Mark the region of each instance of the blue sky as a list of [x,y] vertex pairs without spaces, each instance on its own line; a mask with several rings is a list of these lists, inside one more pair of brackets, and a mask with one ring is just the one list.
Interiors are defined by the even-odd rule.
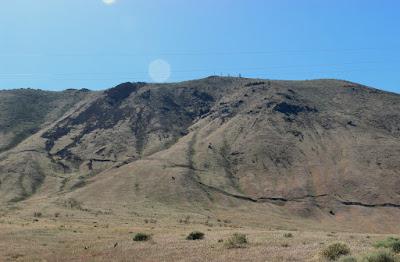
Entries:
[[199,78],[210,75],[237,75],[275,79],[296,79],[339,78],[361,83],[400,94],[400,1],[396,0],[118,0],[103,0],[11,0],[0,2],[0,89],[31,87],[52,90],[61,90],[67,88],[77,88],[104,89],[125,81],[156,81],[149,74],[149,65],[156,60],[167,64],[170,68],[170,76],[163,66],[158,73],[163,74],[162,81],[177,81]]

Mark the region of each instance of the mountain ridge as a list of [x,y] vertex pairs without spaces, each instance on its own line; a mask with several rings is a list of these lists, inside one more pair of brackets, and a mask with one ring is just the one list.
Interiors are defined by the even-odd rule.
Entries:
[[[261,210],[281,209],[290,216],[329,220],[340,220],[352,213],[358,213],[351,220],[361,219],[361,213],[370,213],[370,220],[377,220],[377,212],[386,212],[391,218],[382,228],[396,227],[392,221],[400,206],[400,165],[398,161],[400,154],[400,95],[370,88],[343,80],[327,80],[285,81],[211,76],[204,79],[168,84],[124,83],[104,91],[63,91],[69,95],[53,98],[56,104],[68,97],[68,103],[55,107],[54,118],[43,116],[48,122],[39,121],[39,130],[25,138],[14,147],[0,153],[0,195],[3,203],[23,203],[40,196],[52,203],[60,203],[72,198],[88,208],[127,211],[132,207],[144,202],[157,203],[168,208],[214,210],[226,205],[236,209],[243,206],[265,203]],[[0,92],[0,106],[3,100]]]

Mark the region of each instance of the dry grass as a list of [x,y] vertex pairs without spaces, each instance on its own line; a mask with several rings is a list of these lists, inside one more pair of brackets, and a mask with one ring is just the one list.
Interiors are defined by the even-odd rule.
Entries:
[[[290,231],[252,227],[246,227],[233,223],[228,226],[216,224],[212,227],[194,220],[186,224],[165,217],[159,219],[154,223],[145,223],[143,219],[133,217],[122,219],[106,215],[76,217],[84,212],[67,214],[63,213],[57,217],[44,215],[35,222],[33,217],[29,218],[4,216],[0,219],[0,261],[321,261],[320,250],[330,244],[336,242],[346,243],[350,248],[353,255],[357,256],[374,251],[373,243],[388,236],[384,235],[370,234],[344,233],[337,232],[333,234],[321,231],[302,231],[298,230],[293,238],[283,237]],[[236,249],[227,249],[224,244],[235,231],[246,235],[249,243],[244,248]],[[186,236],[195,229],[206,233],[206,238],[201,241],[187,241]],[[152,240],[147,242],[133,242],[132,235],[137,232],[146,232],[152,235]]]

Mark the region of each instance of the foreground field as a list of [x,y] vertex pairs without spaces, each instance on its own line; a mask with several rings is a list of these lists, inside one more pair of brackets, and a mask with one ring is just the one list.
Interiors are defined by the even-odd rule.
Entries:
[[[201,221],[187,217],[183,218],[178,221],[167,221],[153,219],[133,220],[111,218],[107,220],[94,217],[78,218],[73,214],[67,217],[57,214],[52,217],[42,217],[42,213],[37,213],[30,219],[16,218],[3,216],[0,222],[0,261],[323,261],[320,256],[320,250],[330,244],[336,242],[346,243],[351,248],[351,254],[356,257],[374,251],[373,244],[377,241],[385,238],[389,235],[340,232],[304,231],[299,229],[290,231],[276,228],[253,228],[237,225],[227,220]],[[244,248],[227,248],[225,242],[235,231],[246,234],[249,242]],[[152,235],[152,240],[144,242],[134,242],[132,238],[136,232],[143,232]],[[188,234],[195,230],[204,232],[206,237],[202,240],[190,241],[185,239]]]

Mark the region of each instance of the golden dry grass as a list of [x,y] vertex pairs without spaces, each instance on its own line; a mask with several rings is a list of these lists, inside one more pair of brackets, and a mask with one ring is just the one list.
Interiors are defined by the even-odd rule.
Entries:
[[[372,244],[378,240],[386,237],[386,235],[342,232],[304,231],[299,230],[293,231],[243,226],[227,221],[212,221],[207,224],[199,220],[193,219],[178,221],[167,218],[143,218],[122,219],[112,216],[78,216],[83,214],[71,212],[72,213],[62,213],[57,217],[44,214],[41,218],[4,216],[0,219],[0,261],[321,261],[319,253],[322,248],[331,243],[339,241],[348,244],[353,255],[361,255],[374,250]],[[221,239],[225,241],[235,232],[239,232],[247,235],[249,243],[245,248],[227,249]],[[132,237],[137,231],[152,234],[152,240],[147,242],[133,242]],[[205,240],[189,241],[184,238],[195,229],[205,233]],[[292,238],[283,237],[288,232],[293,234]]]

